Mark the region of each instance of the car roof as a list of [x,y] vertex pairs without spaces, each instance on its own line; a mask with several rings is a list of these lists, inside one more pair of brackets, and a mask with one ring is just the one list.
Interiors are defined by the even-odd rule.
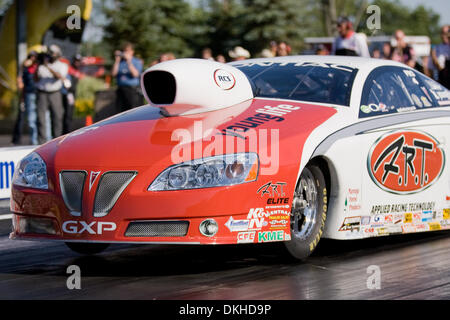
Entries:
[[379,66],[387,66],[389,65],[410,68],[406,65],[395,61],[382,59],[368,58],[359,57],[351,56],[340,56],[328,55],[324,56],[314,55],[300,55],[296,56],[288,56],[268,58],[263,58],[249,59],[231,62],[230,65],[238,65],[250,63],[262,63],[275,62],[279,63],[286,62],[309,62],[328,63],[337,64],[350,67],[368,71]]

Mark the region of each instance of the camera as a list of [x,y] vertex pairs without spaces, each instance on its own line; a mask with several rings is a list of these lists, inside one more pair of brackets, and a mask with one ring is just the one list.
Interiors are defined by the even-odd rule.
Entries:
[[48,53],[44,52],[37,54],[37,60],[38,64],[52,63],[54,62],[54,58]]

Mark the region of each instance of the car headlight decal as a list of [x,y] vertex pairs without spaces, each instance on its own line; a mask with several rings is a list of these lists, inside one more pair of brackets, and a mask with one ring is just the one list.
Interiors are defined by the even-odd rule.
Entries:
[[239,153],[235,154],[229,154],[210,157],[184,162],[170,167],[166,169],[152,182],[148,188],[149,191],[182,190],[234,185],[254,181],[257,179],[259,170],[259,159],[256,153]]
[[12,183],[15,185],[39,189],[48,189],[48,181],[46,164],[37,152],[32,152],[20,161],[20,163],[14,173]]

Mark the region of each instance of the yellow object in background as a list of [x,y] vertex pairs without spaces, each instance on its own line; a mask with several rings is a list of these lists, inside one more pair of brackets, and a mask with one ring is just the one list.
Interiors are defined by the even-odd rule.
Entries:
[[[38,48],[43,42],[45,34],[55,23],[64,18],[70,16],[71,13],[67,13],[67,7],[74,5],[80,7],[81,18],[86,21],[89,20],[92,8],[92,0],[34,0],[32,1],[24,1],[26,8],[26,40],[28,51]],[[0,36],[1,49],[0,52],[0,119],[5,118],[11,111],[13,98],[17,93],[16,82],[17,70],[16,15],[16,3],[13,3],[5,14],[1,23]]]

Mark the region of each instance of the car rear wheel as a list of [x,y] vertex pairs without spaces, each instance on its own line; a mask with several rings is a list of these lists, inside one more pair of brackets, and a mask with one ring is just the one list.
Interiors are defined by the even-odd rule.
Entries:
[[108,243],[88,243],[70,242],[66,242],[66,245],[72,250],[78,253],[87,255],[96,254],[101,252],[106,249],[109,245]]
[[309,256],[314,250],[319,242],[324,229],[327,211],[327,191],[325,179],[319,167],[312,165],[307,165],[304,169],[301,175],[294,194],[293,202],[291,212],[291,220],[290,224],[291,232],[291,240],[286,242],[285,245],[291,256],[297,259],[303,259]]

